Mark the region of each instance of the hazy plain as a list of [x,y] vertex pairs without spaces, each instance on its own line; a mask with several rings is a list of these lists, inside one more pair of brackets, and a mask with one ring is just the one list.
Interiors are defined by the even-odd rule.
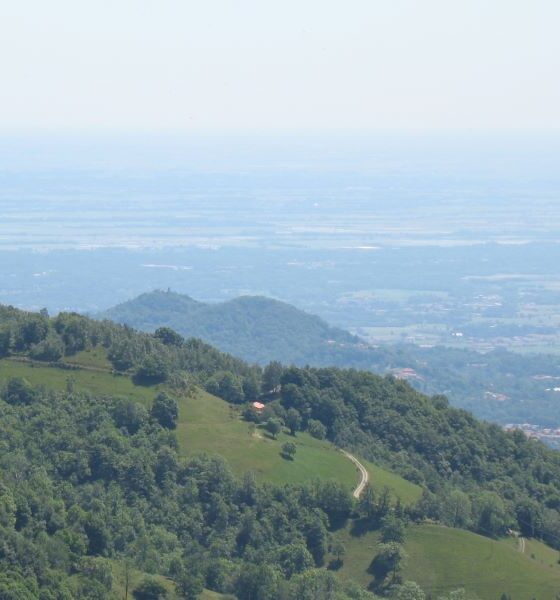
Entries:
[[333,136],[264,138],[168,137],[16,137],[0,139],[0,300],[21,307],[97,311],[155,287],[169,287],[205,300],[219,300],[247,293],[279,297],[360,333],[373,342],[403,340],[426,344],[445,343],[486,349],[501,344],[526,349],[554,348],[560,321],[560,168],[560,139],[548,136],[386,136],[380,134],[350,138]]

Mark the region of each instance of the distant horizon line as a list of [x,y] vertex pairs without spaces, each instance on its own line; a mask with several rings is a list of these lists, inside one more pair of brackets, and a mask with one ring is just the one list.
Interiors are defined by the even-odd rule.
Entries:
[[38,127],[4,128],[0,127],[0,138],[51,136],[63,138],[72,138],[83,136],[98,138],[117,136],[139,136],[183,139],[187,137],[232,138],[246,137],[255,138],[289,138],[302,136],[308,138],[329,136],[355,138],[366,138],[370,136],[432,136],[437,137],[460,136],[486,136],[490,135],[521,136],[560,136],[560,127],[556,128],[427,128],[420,127],[412,128],[345,128],[273,129],[248,129],[164,128],[102,128],[92,127],[76,128]]

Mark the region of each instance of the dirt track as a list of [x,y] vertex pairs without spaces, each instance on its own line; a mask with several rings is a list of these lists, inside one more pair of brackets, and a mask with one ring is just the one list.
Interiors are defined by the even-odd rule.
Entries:
[[348,452],[344,450],[340,450],[344,455],[355,464],[357,468],[360,472],[361,480],[358,485],[353,492],[353,497],[357,499],[360,497],[369,481],[369,474],[365,467],[358,461],[358,459]]

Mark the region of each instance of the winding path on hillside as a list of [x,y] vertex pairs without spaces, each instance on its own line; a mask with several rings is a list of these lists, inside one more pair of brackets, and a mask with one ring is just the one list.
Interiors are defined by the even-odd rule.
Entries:
[[341,452],[350,460],[354,463],[360,472],[361,479],[358,485],[353,492],[353,498],[359,499],[369,481],[369,474],[365,467],[361,464],[357,458],[345,450],[341,449]]

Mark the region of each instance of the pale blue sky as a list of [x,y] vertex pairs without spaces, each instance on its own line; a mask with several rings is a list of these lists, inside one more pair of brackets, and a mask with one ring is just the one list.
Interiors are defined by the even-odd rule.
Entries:
[[100,129],[261,131],[413,129],[560,129],[560,4],[559,0],[16,0],[0,1],[0,129]]

